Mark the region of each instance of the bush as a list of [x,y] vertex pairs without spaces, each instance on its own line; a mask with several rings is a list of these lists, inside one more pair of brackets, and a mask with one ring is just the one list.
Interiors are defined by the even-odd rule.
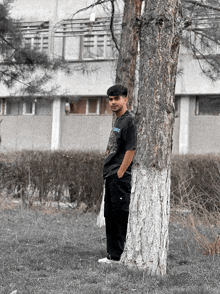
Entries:
[[216,211],[220,209],[220,155],[208,154],[206,155],[176,155],[172,157],[171,180],[171,202],[173,205],[178,204],[182,204],[186,203],[194,205],[197,204],[197,207],[203,208],[209,211]]
[[69,190],[70,202],[76,201],[85,203],[88,207],[99,206],[101,201],[103,185],[102,170],[104,156],[97,153],[87,152],[59,151],[52,152],[48,151],[20,151],[22,152],[9,153],[0,155],[1,175],[1,187],[9,189],[17,187],[21,194],[27,194],[27,192],[31,190],[32,192],[37,190],[41,201],[44,199],[47,200],[49,196],[53,196],[58,202],[64,196],[65,190]]
[[[39,199],[47,201],[49,196],[58,201],[64,196],[66,190],[69,190],[70,202],[78,201],[78,203],[83,202],[90,208],[94,207],[98,210],[101,202],[103,186],[102,171],[104,154],[89,152],[57,151],[23,151],[11,153],[0,154],[0,168],[1,178],[0,183],[2,188],[6,188],[14,191],[15,187],[24,195],[31,194],[37,190]],[[171,180],[171,206],[177,205],[186,204],[192,209],[198,203],[197,207],[203,208],[209,211],[217,211],[220,207],[220,155],[207,154],[209,155],[176,155],[172,157]]]

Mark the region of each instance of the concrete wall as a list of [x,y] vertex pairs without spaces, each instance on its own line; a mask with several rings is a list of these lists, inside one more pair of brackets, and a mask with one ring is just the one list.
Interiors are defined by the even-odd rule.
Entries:
[[11,103],[13,102],[11,109],[12,111],[11,115],[1,115],[0,118],[2,121],[0,125],[0,133],[2,141],[0,147],[0,151],[6,151],[26,149],[41,149],[50,150],[51,146],[51,140],[52,110],[52,100],[38,99],[36,103],[36,115],[22,115],[23,107],[23,101],[17,100],[17,98],[10,98]]
[[[181,47],[178,65],[179,69],[181,68],[182,72],[177,78],[176,88],[175,91],[176,95],[192,95],[213,94],[220,94],[220,80],[215,82],[213,81],[202,73],[199,63],[193,56],[192,53],[185,48]],[[201,65],[205,61],[200,60]]]
[[17,150],[26,149],[33,149],[50,150],[51,146],[51,130],[52,116],[3,116],[5,117],[0,116],[0,119],[3,119],[0,125],[0,132],[2,141],[0,147],[0,152],[5,151]]
[[174,154],[178,154],[179,152],[179,129],[180,125],[179,124],[180,120],[177,116],[175,119],[173,134],[173,140],[172,153]]
[[[0,133],[2,140],[0,147],[0,151],[6,151],[26,149],[31,149],[50,150],[52,147],[52,134],[53,130],[52,117],[52,100],[37,99],[36,104],[36,115],[22,115],[22,109],[23,101],[20,101],[15,98],[10,98],[12,114],[10,115],[1,115],[0,120],[2,119],[0,126]],[[60,133],[58,137],[59,142],[57,146],[61,149],[86,150],[93,150],[105,152],[112,124],[112,115],[66,115],[65,108],[65,99],[62,99],[60,113],[61,116],[59,126]]]
[[83,150],[87,151],[90,150],[94,150],[102,152],[105,152],[107,146],[108,140],[112,126],[112,115],[65,115],[64,108],[64,103],[62,103],[61,116],[61,129],[60,148],[67,150]]
[[[75,12],[82,8],[87,7],[94,3],[94,0],[82,0],[78,1],[76,0],[52,0],[48,1],[42,0],[16,0],[11,4],[12,10],[12,17],[18,18],[20,19],[21,17],[30,21],[46,20],[57,19],[57,20],[64,19],[71,19]],[[101,5],[98,6],[78,14],[74,18],[83,18],[90,17],[91,13],[96,13],[96,16],[102,16],[106,14],[107,9],[103,10]],[[119,7],[123,7],[123,0],[118,0],[115,8],[117,14],[119,11]],[[111,4],[106,2],[105,7],[111,8]]]
[[106,96],[107,89],[115,83],[115,71],[116,61],[102,61],[98,62],[88,62],[86,66],[86,70],[85,72],[78,70],[73,69],[79,67],[79,63],[73,63],[71,66],[73,70],[71,74],[69,76],[62,72],[60,72],[54,77],[53,83],[54,83],[60,86],[56,93],[58,95],[81,95],[79,96],[88,95],[102,95]]

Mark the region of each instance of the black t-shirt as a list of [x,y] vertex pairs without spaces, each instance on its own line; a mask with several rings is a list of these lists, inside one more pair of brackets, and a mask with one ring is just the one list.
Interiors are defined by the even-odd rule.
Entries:
[[[103,177],[105,178],[117,172],[121,165],[125,155],[126,151],[135,149],[136,145],[136,130],[134,120],[134,115],[130,111],[126,110],[126,112],[121,116],[117,118],[110,134],[109,141],[107,147],[106,153],[106,157],[104,161],[103,173]],[[131,173],[132,162],[126,172]]]

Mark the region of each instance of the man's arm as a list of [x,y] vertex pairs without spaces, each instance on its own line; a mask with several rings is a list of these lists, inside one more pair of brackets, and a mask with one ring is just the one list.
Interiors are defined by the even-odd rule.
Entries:
[[126,151],[123,161],[117,173],[119,179],[120,178],[124,175],[124,174],[127,169],[131,163],[133,159],[135,151],[135,149],[131,150]]

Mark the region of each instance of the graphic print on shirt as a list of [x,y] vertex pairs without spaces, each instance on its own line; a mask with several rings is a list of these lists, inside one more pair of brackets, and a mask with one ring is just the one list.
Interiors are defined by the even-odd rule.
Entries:
[[114,153],[116,153],[117,149],[117,133],[121,132],[120,131],[120,129],[113,127],[112,131],[111,131],[108,144],[106,152],[107,154],[106,158],[107,157],[111,154]]

